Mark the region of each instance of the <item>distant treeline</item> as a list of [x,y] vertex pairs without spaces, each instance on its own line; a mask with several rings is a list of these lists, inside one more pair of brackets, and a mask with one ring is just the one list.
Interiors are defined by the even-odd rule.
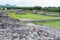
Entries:
[[29,10],[38,10],[51,12],[60,12],[60,7],[44,7],[37,6],[33,7],[5,7],[8,9],[18,9]]

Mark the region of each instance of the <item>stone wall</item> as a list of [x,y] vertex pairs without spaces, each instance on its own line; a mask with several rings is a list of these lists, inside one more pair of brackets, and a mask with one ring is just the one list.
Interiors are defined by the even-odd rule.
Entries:
[[30,23],[37,22],[49,22],[60,21],[60,19],[49,19],[45,20],[22,20],[20,21]]

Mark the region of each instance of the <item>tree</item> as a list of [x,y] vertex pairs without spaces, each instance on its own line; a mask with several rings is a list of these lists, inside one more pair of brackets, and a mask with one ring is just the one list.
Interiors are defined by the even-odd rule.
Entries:
[[40,6],[36,6],[35,5],[34,10],[41,10],[41,7]]

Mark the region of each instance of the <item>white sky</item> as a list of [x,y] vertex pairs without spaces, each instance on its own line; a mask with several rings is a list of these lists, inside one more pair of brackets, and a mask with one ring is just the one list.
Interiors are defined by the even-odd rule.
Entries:
[[9,4],[21,6],[39,6],[46,7],[51,6],[54,7],[52,6],[56,7],[60,6],[60,0],[0,0],[0,4]]

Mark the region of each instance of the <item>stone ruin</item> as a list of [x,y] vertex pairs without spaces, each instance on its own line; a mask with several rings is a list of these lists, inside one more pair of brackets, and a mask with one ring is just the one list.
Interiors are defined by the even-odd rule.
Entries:
[[0,40],[12,40],[12,31],[14,28],[17,29],[21,27],[25,27],[25,24],[24,24],[17,19],[12,19],[11,17],[7,16],[7,14],[3,12],[0,12]]
[[17,14],[26,14],[26,11],[21,9],[16,9],[15,12]]
[[0,14],[0,40],[60,40],[60,30],[56,30],[52,28],[45,26],[36,25],[32,23],[29,23],[25,24],[20,21],[17,19],[13,19],[5,14],[4,12],[3,16],[1,12]]
[[32,13],[36,14],[40,14],[40,10],[32,10]]

